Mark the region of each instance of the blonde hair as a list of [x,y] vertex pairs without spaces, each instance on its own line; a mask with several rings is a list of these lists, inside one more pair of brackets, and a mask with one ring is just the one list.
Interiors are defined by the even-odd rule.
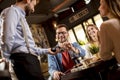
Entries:
[[[89,39],[89,42],[94,42],[94,41],[91,37],[88,32],[88,28],[92,26],[93,27],[97,30],[99,31],[98,27],[96,25],[92,24],[88,24],[86,28],[86,33]],[[99,41],[99,37],[98,35],[98,39]]]

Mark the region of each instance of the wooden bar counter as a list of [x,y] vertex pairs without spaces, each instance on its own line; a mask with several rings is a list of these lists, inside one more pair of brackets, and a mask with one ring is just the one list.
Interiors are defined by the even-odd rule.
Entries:
[[113,68],[116,63],[116,61],[114,58],[108,61],[104,61],[100,60],[94,63],[90,64],[87,68],[83,69],[73,72],[68,73],[65,75],[61,76],[61,80],[72,80],[70,79],[75,80],[84,80],[84,78],[87,78],[85,80],[105,80],[106,75],[107,73],[105,72],[107,72],[112,68]]

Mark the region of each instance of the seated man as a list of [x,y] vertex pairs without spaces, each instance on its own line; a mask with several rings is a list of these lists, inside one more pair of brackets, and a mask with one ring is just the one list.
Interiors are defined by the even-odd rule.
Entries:
[[64,24],[59,24],[58,26],[57,24],[56,33],[56,38],[58,42],[57,46],[56,44],[57,48],[58,54],[54,55],[48,55],[48,62],[49,68],[49,72],[52,78],[56,80],[60,80],[60,76],[63,75],[64,75],[64,73],[70,70],[75,64],[73,58],[80,57],[84,57],[85,55],[85,50],[80,47],[80,45],[75,42],[74,43],[70,43],[68,40],[68,36],[69,36],[67,29],[67,26]]

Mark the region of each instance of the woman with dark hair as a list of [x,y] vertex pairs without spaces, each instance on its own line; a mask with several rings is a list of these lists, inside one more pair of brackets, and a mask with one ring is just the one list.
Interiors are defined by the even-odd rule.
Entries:
[[[120,0],[100,0],[100,5],[99,10],[102,17],[108,17],[108,20],[103,22],[100,27],[100,45],[101,43],[100,51],[100,55],[101,59],[105,60],[109,60],[112,59],[113,55],[116,59],[118,64],[118,68],[120,68]],[[112,74],[111,73],[108,80],[120,80],[120,70],[116,70],[115,72],[111,72]]]
[[101,16],[103,16],[104,18],[104,16],[109,18],[108,20],[103,22],[100,27],[100,38],[101,46],[100,55],[103,60],[107,60],[111,59],[113,55],[110,53],[114,52],[114,56],[115,56],[119,64],[120,64],[120,54],[119,56],[120,52],[120,41],[119,43],[120,39],[120,4],[119,0],[101,0],[100,3],[101,4],[99,8]]

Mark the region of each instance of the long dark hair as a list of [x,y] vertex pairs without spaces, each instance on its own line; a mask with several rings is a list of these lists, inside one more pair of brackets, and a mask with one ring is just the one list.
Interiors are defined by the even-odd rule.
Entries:
[[110,12],[111,12],[114,17],[120,19],[120,0],[105,0],[106,3],[108,7]]

